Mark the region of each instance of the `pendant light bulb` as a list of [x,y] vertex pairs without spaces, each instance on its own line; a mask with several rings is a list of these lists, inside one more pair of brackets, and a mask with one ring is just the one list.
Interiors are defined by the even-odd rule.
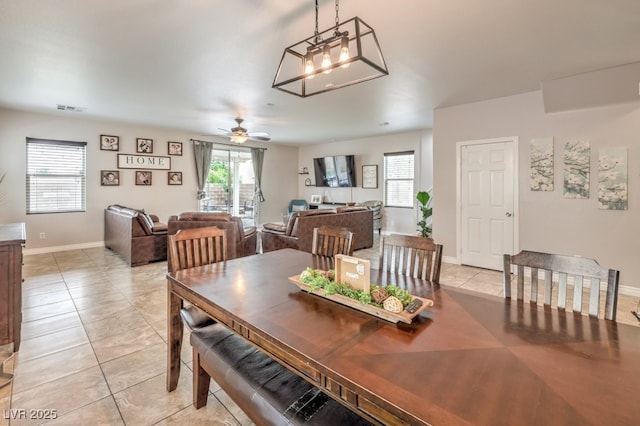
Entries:
[[341,40],[341,46],[339,60],[342,63],[341,68],[348,68],[350,64],[348,63],[343,63],[348,60],[350,56],[349,47],[349,39],[348,35],[344,35]]
[[307,79],[312,79],[314,76],[314,74],[313,53],[309,50],[305,56],[305,65],[304,72],[306,76]]
[[[330,48],[329,44],[325,44],[323,48],[322,64],[322,68],[325,68],[331,66]],[[324,71],[322,71],[326,74],[327,74],[331,73],[332,69],[328,69]]]

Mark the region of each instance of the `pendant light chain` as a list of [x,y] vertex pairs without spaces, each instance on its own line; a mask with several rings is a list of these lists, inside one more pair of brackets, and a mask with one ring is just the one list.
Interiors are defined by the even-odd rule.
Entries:
[[339,0],[336,0],[335,3],[335,29],[334,33],[336,37],[339,36]]
[[319,32],[318,15],[318,0],[315,0],[315,30],[314,34],[315,38],[315,43],[318,44],[321,40],[319,36]]

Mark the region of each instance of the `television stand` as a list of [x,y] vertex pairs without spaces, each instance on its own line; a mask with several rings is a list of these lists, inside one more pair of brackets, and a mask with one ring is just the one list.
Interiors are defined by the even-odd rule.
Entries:
[[310,209],[333,209],[337,207],[346,206],[346,203],[310,203],[309,206]]

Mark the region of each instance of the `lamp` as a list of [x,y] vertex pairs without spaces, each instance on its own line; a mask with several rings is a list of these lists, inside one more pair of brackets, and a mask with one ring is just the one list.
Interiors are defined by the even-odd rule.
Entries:
[[318,1],[315,0],[315,30],[314,35],[284,49],[273,83],[272,87],[294,95],[305,97],[345,87],[387,75],[388,71],[374,30],[357,16],[341,23],[338,16],[339,8],[339,0],[335,1],[336,7],[335,26],[321,32],[318,31]]
[[248,135],[240,134],[233,134],[230,138],[230,140],[231,142],[240,144],[246,142],[248,139]]

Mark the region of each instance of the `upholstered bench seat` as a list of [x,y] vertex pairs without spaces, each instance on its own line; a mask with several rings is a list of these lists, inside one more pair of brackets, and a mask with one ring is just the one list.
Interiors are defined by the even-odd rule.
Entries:
[[221,387],[256,424],[283,425],[370,425],[370,423],[329,397],[318,389],[277,362],[222,325],[215,323],[191,332],[191,343],[193,348],[194,406],[199,409],[206,404],[211,376]]

